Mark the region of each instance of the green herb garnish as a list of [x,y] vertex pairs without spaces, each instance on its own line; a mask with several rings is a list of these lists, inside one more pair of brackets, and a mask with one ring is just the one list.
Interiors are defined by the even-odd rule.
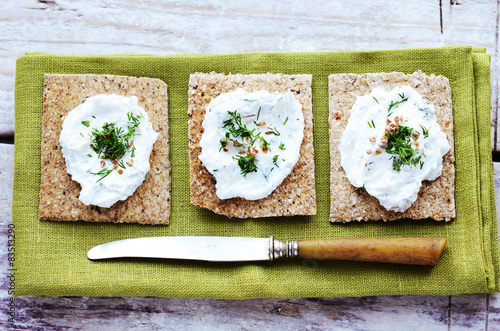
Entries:
[[[251,130],[244,124],[242,122],[240,114],[238,114],[236,110],[234,112],[228,111],[228,113],[232,118],[224,121],[222,127],[228,130],[225,135],[225,141],[221,141],[221,147],[219,151],[227,146],[228,142],[232,141],[234,146],[244,148],[248,148],[254,145],[257,140],[261,142],[260,148],[266,152],[270,150],[268,141],[264,137],[260,136],[261,132],[254,134],[255,128]],[[259,109],[259,113],[256,115],[259,116],[260,112],[260,107]],[[241,141],[236,140],[241,137]]]
[[279,146],[279,149],[284,150],[285,150],[285,145],[282,141]]
[[138,134],[135,133],[135,130],[140,124],[139,118],[144,117],[140,114],[134,117],[133,115],[130,111],[127,115],[129,122],[132,125],[127,127],[128,132],[125,135],[125,139],[129,140],[138,135]]
[[126,140],[124,136],[123,129],[119,127],[115,127],[114,123],[107,123],[102,126],[102,131],[94,128],[92,132],[91,141],[90,147],[98,154],[98,157],[105,159],[113,159],[118,160],[125,154],[128,149],[128,140]]
[[273,164],[277,166],[278,168],[279,166],[277,163],[277,162],[279,155],[274,155],[273,160]]
[[275,136],[280,136],[280,134],[276,128],[274,128],[268,127],[268,128],[272,134],[277,135]]
[[388,111],[389,113],[391,109],[395,106],[408,100],[408,97],[405,98],[404,93],[403,94],[399,94],[399,96],[400,96],[402,100],[398,101],[395,102],[391,100],[391,102],[388,109]]
[[370,128],[375,128],[375,125],[372,119],[371,122],[367,122]]
[[92,173],[90,174],[100,176],[100,178],[96,181],[98,182],[100,181],[110,174],[110,173],[114,170],[105,168],[96,173]]
[[419,150],[415,149],[411,146],[411,139],[413,130],[411,127],[403,126],[398,126],[396,133],[386,132],[385,135],[388,139],[387,143],[386,152],[393,155],[391,157],[393,160],[393,169],[397,171],[401,171],[401,167],[405,165],[417,165],[420,161],[423,155]]
[[259,138],[261,142],[260,148],[264,151],[270,151],[271,149],[270,150],[270,145],[264,138],[260,137]]
[[379,104],[378,100],[373,96],[373,98],[377,103],[378,104]]
[[248,173],[254,172],[257,172],[256,159],[254,156],[249,155],[245,156],[237,155],[232,158],[238,161],[237,162],[241,170],[241,173],[245,178]]
[[91,126],[90,125],[90,121],[82,121],[81,124],[87,127]]
[[242,141],[241,145],[244,144],[243,138],[249,138],[253,137],[253,133],[256,129],[249,130],[246,125],[242,123],[241,116],[236,110],[234,112],[228,111],[228,114],[233,118],[226,120],[223,124],[223,128],[227,129],[232,136],[236,139],[241,136]]
[[284,122],[283,125],[285,125],[287,123],[288,119],[288,117],[287,117]]
[[135,116],[131,113],[127,113],[128,118],[131,125],[127,127],[127,131],[126,134],[121,127],[116,127],[114,123],[106,123],[102,126],[102,130],[94,128],[91,135],[91,142],[90,146],[98,155],[104,159],[109,159],[118,160],[133,146],[132,139],[136,135],[135,130],[140,124],[139,119],[142,115]]
[[[139,118],[144,117],[140,114],[135,116],[130,111],[127,115],[129,123],[125,133],[123,128],[115,126],[115,123],[105,123],[100,130],[96,128],[93,129],[90,138],[92,150],[97,153],[98,158],[114,160],[114,164],[118,164],[121,168],[125,169],[124,161],[118,162],[125,154],[129,150],[131,150],[131,157],[134,157],[136,148],[133,143],[133,137],[137,136],[136,129],[140,124]],[[98,182],[110,174],[114,170],[105,168],[96,173],[90,173],[101,177],[96,181]]]
[[424,127],[421,125],[419,126],[422,128],[424,136],[424,138],[428,138],[428,136],[429,130]]
[[219,153],[222,149],[226,148],[227,144],[227,140],[223,141],[220,141],[221,147],[219,149]]

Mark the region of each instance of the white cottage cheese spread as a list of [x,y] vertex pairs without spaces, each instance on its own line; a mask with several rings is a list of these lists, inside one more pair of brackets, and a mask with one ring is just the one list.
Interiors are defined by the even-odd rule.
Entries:
[[64,121],[59,141],[61,146],[68,173],[81,185],[80,201],[86,205],[94,205],[102,207],[109,207],[120,200],[124,200],[135,192],[138,186],[144,181],[146,173],[150,170],[149,157],[158,135],[154,130],[144,109],[138,105],[138,99],[134,96],[130,97],[100,94],[89,98],[83,103],[69,113]]
[[277,92],[272,93],[262,90],[251,94],[239,89],[233,92],[225,93],[213,99],[207,107],[203,124],[204,132],[199,144],[202,150],[199,158],[216,180],[216,195],[221,199],[240,197],[250,200],[255,200],[264,198],[274,191],[290,173],[298,160],[300,155],[300,147],[303,139],[304,121],[301,104],[294,98],[291,92],[281,94]]
[[433,180],[442,174],[442,158],[450,149],[446,135],[441,129],[436,119],[434,107],[426,103],[418,92],[407,86],[400,86],[388,92],[381,88],[374,89],[369,95],[358,97],[351,111],[348,123],[339,144],[341,156],[341,164],[351,184],[356,187],[362,187],[371,195],[377,198],[382,206],[389,210],[403,212],[415,202],[423,180]]

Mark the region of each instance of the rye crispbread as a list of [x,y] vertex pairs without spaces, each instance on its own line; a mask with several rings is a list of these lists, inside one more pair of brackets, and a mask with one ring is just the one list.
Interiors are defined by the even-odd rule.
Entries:
[[[316,201],[314,171],[314,162],[313,139],[311,75],[256,74],[246,75],[237,74],[198,73],[190,75],[189,86],[189,97],[188,116],[190,176],[191,203],[211,210],[218,214],[239,218],[302,215],[314,215],[316,211]],[[198,157],[201,152],[199,144],[203,131],[202,123],[205,116],[205,110],[210,101],[220,94],[232,91],[241,88],[248,92],[254,92],[261,90],[285,92],[289,90],[302,105],[305,123],[304,136],[300,151],[300,157],[291,174],[268,197],[254,201],[237,198],[222,200],[217,197],[215,191],[215,181]]]
[[[412,74],[397,73],[337,74],[329,76],[329,109],[331,180],[330,192],[331,196],[330,222],[345,222],[367,220],[423,219],[428,218],[448,221],[455,216],[454,181],[454,150],[451,90],[448,79],[442,76],[427,75],[419,71]],[[417,199],[411,207],[402,213],[387,210],[379,204],[378,200],[368,194],[365,190],[357,189],[350,184],[340,163],[341,159],[338,144],[349,119],[350,111],[356,100],[357,96],[367,95],[376,87],[381,86],[388,90],[400,85],[407,85],[413,88],[422,95],[425,101],[434,106],[439,124],[447,136],[451,149],[443,158],[443,170],[442,175],[432,182],[424,181]]]
[[[170,193],[171,183],[170,172],[167,100],[167,85],[158,79],[103,75],[74,75],[46,74],[44,88],[41,153],[41,182],[39,216],[41,220],[66,221],[74,221],[79,220],[101,222],[154,224],[169,224],[171,198]],[[66,171],[65,162],[59,143],[60,132],[66,115],[89,97],[99,94],[114,94],[128,96],[137,96],[139,106],[143,107],[147,113],[154,129],[159,135],[150,157],[151,168],[144,181],[137,189],[134,194],[123,201],[119,201],[109,208],[84,205],[78,198],[81,188]]]

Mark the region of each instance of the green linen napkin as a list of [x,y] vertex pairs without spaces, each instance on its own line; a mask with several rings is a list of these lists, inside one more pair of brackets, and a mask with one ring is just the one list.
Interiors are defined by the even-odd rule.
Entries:
[[[17,61],[16,86],[16,105],[15,170],[13,204],[13,219],[16,237],[16,295],[61,296],[146,296],[220,298],[277,298],[421,294],[444,295],[499,291],[499,253],[491,154],[490,125],[490,57],[481,49],[464,46],[438,48],[370,51],[299,53],[256,53],[213,55],[175,55],[171,56],[135,55],[63,56],[31,52]],[[44,73],[105,74],[160,78],[168,84],[172,172],[172,212],[170,226],[38,221],[40,173],[40,149],[43,81]],[[402,220],[388,223],[381,222],[329,224],[328,78],[329,74],[350,72],[354,73],[399,71],[410,73],[417,71],[449,77],[452,90],[456,162],[456,218],[450,222]],[[191,205],[189,200],[187,121],[188,81],[190,73],[212,71],[230,73],[308,73],[313,75],[314,139],[318,211],[315,217],[303,217],[252,219],[229,219]],[[126,259],[94,262],[87,260],[86,253],[91,247],[109,241],[135,237],[180,235],[243,236],[267,237],[271,235],[284,240],[321,237],[447,237],[448,243],[439,263],[434,267],[339,261],[291,260],[248,263],[214,263],[187,261]]]

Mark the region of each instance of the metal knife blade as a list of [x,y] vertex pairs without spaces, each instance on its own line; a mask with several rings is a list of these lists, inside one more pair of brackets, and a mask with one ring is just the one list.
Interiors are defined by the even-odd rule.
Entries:
[[200,260],[218,262],[241,261],[262,261],[285,257],[299,257],[309,259],[321,259],[344,260],[423,265],[435,265],[439,259],[446,245],[446,238],[401,238],[397,237],[381,238],[343,238],[303,239],[296,241],[282,241],[272,238],[224,237],[192,237],[180,236],[178,237],[156,237],[127,239],[106,243],[95,247],[89,250],[87,256],[91,260],[126,257]]
[[173,237],[157,237],[126,239],[107,243],[94,247],[88,251],[87,257],[92,260],[125,257],[138,257],[193,260],[200,260],[217,262],[240,261],[257,261],[270,260],[270,238],[224,237],[215,237],[205,236],[195,237],[175,236]]

